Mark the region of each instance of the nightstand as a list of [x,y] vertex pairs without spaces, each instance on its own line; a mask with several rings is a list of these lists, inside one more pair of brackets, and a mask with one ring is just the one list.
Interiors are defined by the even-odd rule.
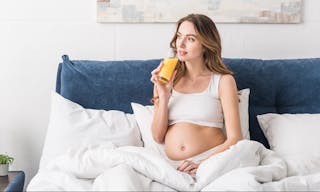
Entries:
[[23,191],[25,178],[25,175],[23,171],[9,171],[9,172],[8,176],[0,176],[0,191],[8,192],[17,191]]

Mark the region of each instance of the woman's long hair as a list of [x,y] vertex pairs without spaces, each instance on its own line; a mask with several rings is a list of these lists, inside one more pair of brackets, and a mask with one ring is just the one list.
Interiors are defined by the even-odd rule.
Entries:
[[[202,45],[204,49],[203,56],[204,64],[210,71],[222,74],[233,74],[233,72],[229,70],[222,60],[221,53],[222,48],[221,47],[221,41],[219,33],[214,22],[208,17],[204,15],[200,14],[190,14],[182,18],[177,22],[176,31],[170,43],[170,47],[171,47],[175,56],[177,55],[177,49],[176,45],[177,35],[180,25],[185,21],[189,21],[189,22],[193,23],[197,37],[197,38]],[[174,86],[178,82],[185,73],[186,69],[185,62],[179,61],[176,67],[177,71],[174,81]]]

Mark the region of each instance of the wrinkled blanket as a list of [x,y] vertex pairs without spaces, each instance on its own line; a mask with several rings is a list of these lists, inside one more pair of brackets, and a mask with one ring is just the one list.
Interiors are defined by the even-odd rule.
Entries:
[[[200,165],[194,178],[186,173],[177,171],[162,157],[149,151],[142,147],[137,147],[129,146],[116,148],[112,143],[108,143],[101,145],[85,145],[75,148],[69,149],[67,153],[53,160],[32,179],[27,189],[29,191],[42,190],[96,190],[135,190],[139,191],[144,190],[165,190],[191,191],[236,190],[249,191],[272,190],[284,190],[289,189],[287,184],[293,181],[297,186],[297,181],[302,179],[298,177],[291,178],[288,182],[282,179],[287,179],[287,167],[285,161],[258,142],[247,140],[243,140],[232,146],[228,150],[211,157]],[[317,187],[320,183],[319,175],[311,176],[313,187]],[[310,184],[301,187],[303,188],[310,189]]]

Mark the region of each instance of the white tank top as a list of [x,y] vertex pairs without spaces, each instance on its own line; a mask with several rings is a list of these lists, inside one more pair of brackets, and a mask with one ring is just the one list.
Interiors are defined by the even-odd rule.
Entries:
[[202,92],[198,93],[181,93],[173,89],[172,94],[169,100],[168,109],[169,107],[168,121],[169,125],[171,125],[180,122],[188,122],[200,125],[212,127],[223,128],[223,112],[221,104],[218,93],[219,83],[221,75],[219,74],[213,74],[210,81],[208,88]]

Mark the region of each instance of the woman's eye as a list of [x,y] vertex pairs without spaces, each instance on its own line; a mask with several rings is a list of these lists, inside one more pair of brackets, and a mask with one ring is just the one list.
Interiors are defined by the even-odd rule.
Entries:
[[189,36],[188,41],[193,42],[195,41],[195,39],[190,37]]

